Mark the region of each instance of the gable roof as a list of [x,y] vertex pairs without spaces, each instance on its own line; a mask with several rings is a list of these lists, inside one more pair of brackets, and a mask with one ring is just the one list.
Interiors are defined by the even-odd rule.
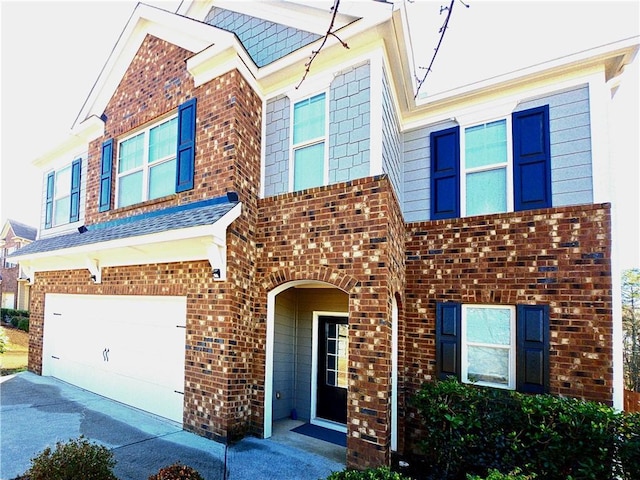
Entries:
[[37,236],[37,229],[25,224],[12,219],[8,219],[5,224],[0,235],[0,238],[5,239],[10,229],[13,231],[14,236],[25,240],[34,241]]

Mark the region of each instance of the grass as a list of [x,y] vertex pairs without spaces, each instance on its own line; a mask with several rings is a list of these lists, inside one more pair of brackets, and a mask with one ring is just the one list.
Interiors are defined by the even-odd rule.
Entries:
[[28,333],[18,329],[10,327],[0,327],[0,328],[7,336],[9,340],[4,353],[0,355],[0,374],[4,376],[25,370],[28,363]]

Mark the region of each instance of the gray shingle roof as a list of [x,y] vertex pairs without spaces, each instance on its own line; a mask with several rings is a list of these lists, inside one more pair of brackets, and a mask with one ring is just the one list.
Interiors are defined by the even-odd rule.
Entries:
[[167,231],[214,224],[235,206],[239,202],[229,202],[225,199],[218,198],[147,213],[108,222],[87,226],[87,230],[83,233],[76,231],[58,236],[40,239],[17,250],[14,256],[22,256],[31,254],[49,252],[122,239],[142,236]]
[[22,223],[9,219],[8,221],[13,231],[15,236],[18,237],[33,241],[37,236],[37,229]]

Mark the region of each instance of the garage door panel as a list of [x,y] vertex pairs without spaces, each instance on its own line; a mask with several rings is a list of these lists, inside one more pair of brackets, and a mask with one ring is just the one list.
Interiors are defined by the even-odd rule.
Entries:
[[45,298],[45,321],[43,355],[43,374],[53,376],[91,391],[182,423],[183,394],[184,378],[186,298],[182,297],[64,295],[60,294],[47,294]]

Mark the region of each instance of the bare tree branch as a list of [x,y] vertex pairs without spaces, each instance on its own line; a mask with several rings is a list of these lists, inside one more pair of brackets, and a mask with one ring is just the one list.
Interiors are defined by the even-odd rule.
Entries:
[[[420,89],[425,82],[428,75],[431,71],[435,60],[447,29],[449,21],[453,11],[455,0],[451,0],[449,7],[440,7],[440,13],[446,10],[447,14],[446,18],[442,26],[439,31],[440,37],[437,45],[430,63],[422,79],[417,81],[418,82],[414,99],[418,97]],[[460,0],[465,7],[469,8],[469,5],[465,4],[462,0]]]
[[295,88],[298,89],[303,82],[306,78],[310,71],[311,65],[317,56],[324,47],[330,36],[335,38],[341,43],[344,48],[349,48],[348,44],[342,40],[340,38],[333,30],[336,18],[338,11],[340,0],[334,0],[334,3],[331,9],[333,12],[329,27],[318,49],[317,50],[313,50],[309,60],[305,65],[306,67],[303,77]]

